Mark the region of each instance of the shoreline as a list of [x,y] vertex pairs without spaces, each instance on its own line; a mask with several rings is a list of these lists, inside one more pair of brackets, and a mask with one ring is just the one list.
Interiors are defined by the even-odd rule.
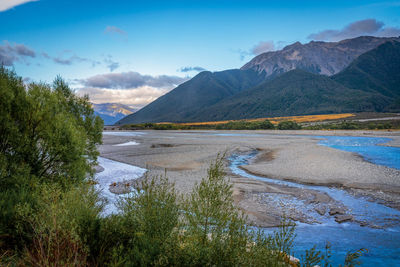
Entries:
[[[161,131],[149,130],[140,135],[130,136],[117,136],[107,135],[103,136],[104,143],[100,148],[101,156],[113,160],[147,169],[150,176],[164,174],[166,169],[169,180],[175,183],[177,191],[184,195],[191,191],[195,183],[205,177],[208,166],[218,153],[226,151],[228,155],[237,152],[245,152],[257,149],[261,153],[247,166],[242,167],[247,171],[265,177],[284,180],[302,184],[308,184],[320,186],[333,186],[376,201],[385,203],[389,207],[400,209],[400,171],[371,163],[356,154],[318,145],[318,139],[309,136],[353,136],[386,137],[392,138],[385,146],[400,147],[400,137],[392,132],[386,132],[383,136],[381,131],[276,131],[261,130],[251,131],[243,130],[201,131],[196,130],[184,131]],[[241,203],[246,206],[254,206],[254,209],[247,209],[246,213],[254,218],[260,216],[255,222],[259,225],[271,227],[277,222],[274,216],[261,216],[266,210],[255,198],[243,200],[246,195],[250,196],[252,192],[260,192],[267,187],[259,181],[250,183],[248,178],[237,177],[228,171],[227,176],[232,181],[236,202]],[[140,145],[130,146],[113,146],[123,142],[136,141]],[[344,174],[340,169],[348,170],[351,174],[347,180],[340,177]],[[226,134],[234,136],[219,136],[215,134]],[[271,187],[264,191],[279,189]],[[136,182],[141,181],[139,177]]]

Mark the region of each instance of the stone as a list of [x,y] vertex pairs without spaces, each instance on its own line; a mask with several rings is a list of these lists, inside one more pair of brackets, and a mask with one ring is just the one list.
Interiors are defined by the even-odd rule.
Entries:
[[353,219],[354,219],[352,215],[346,214],[342,215],[336,215],[335,217],[335,221],[339,223],[341,223],[349,221],[353,221]]
[[331,208],[330,209],[329,213],[332,217],[332,215],[341,214],[345,214],[345,209],[341,207],[333,207]]

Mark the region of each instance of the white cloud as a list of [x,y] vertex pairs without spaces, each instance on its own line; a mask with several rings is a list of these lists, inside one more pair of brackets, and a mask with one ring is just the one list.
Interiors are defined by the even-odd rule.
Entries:
[[155,100],[159,97],[170,91],[170,89],[162,88],[162,89],[149,86],[141,86],[141,87],[130,89],[117,89],[95,88],[89,87],[78,89],[77,92],[80,95],[89,95],[90,101],[97,104],[110,102],[115,103],[119,103],[129,105],[135,108],[141,108],[146,105]]
[[136,108],[140,108],[150,103],[190,78],[182,78],[177,76],[159,75],[161,76],[143,75],[137,72],[131,72],[111,73],[101,74],[79,80],[75,80],[76,84],[81,87],[76,90],[79,95],[83,95],[87,94],[92,102],[98,104],[112,102],[126,104]]
[[275,50],[275,46],[273,41],[271,40],[267,41],[262,41],[260,42],[251,49],[251,53],[254,55],[258,55],[266,52],[273,51]]
[[82,84],[87,87],[107,88],[112,89],[122,89],[137,88],[143,86],[150,86],[156,88],[170,88],[174,87],[187,80],[187,78],[183,78],[176,76],[161,75],[159,76],[143,75],[137,72],[130,71],[130,72],[113,73],[101,74],[90,77],[81,81]]
[[0,12],[5,11],[19,5],[26,4],[24,3],[39,1],[37,0],[1,0],[0,3]]
[[[242,60],[242,61],[248,56],[249,56],[253,57],[261,54],[264,53],[276,50],[276,46],[273,40],[269,40],[265,41],[261,41],[257,44],[252,47],[252,48],[248,50],[244,50],[240,49],[235,52],[238,52],[240,56],[240,60]],[[282,42],[278,42],[279,45]]]

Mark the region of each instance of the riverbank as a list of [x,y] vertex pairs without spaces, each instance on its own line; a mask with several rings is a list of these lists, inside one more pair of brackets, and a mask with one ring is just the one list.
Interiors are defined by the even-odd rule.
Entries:
[[[394,140],[383,145],[400,146],[400,138],[396,132],[372,131],[140,131],[145,134],[136,133],[132,136],[123,136],[128,135],[116,130],[117,135],[104,135],[103,144],[100,148],[101,155],[107,158],[148,169],[151,175],[163,175],[166,171],[168,176],[176,185],[178,191],[184,194],[190,192],[196,182],[205,177],[208,166],[218,153],[247,153],[254,150],[259,151],[258,156],[247,166],[242,166],[246,171],[271,178],[294,181],[300,183],[344,187],[350,189],[353,194],[364,195],[393,207],[400,208],[400,171],[368,162],[356,154],[318,145],[321,138],[314,138],[309,136],[370,136],[389,137]],[[279,192],[283,195],[289,195],[297,199],[306,198],[309,193],[304,190],[291,190],[244,178],[234,174],[227,167],[228,177],[232,180],[234,187],[235,199],[240,207],[246,212],[253,223],[260,226],[273,226],[277,224],[280,217],[285,210],[279,211],[272,205],[265,205],[265,201],[260,201],[260,194],[271,192]],[[329,202],[325,196],[318,193],[312,193],[314,201],[322,206]],[[310,223],[307,218],[297,212],[290,215],[293,219]],[[114,146],[133,141],[139,144],[132,146]]]

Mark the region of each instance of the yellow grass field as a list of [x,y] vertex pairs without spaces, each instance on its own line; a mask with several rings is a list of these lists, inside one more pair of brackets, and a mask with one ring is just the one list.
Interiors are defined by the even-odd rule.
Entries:
[[[295,116],[281,117],[259,118],[255,119],[251,119],[239,120],[242,121],[250,121],[248,122],[259,121],[268,120],[272,122],[273,124],[277,124],[282,121],[295,121],[296,123],[313,122],[319,121],[334,120],[347,118],[355,116],[354,114],[350,113],[344,113],[342,114],[335,114],[313,115]],[[223,124],[234,121],[240,121],[238,120],[228,120],[224,121],[201,122],[185,123],[175,123],[178,125],[214,125]]]

